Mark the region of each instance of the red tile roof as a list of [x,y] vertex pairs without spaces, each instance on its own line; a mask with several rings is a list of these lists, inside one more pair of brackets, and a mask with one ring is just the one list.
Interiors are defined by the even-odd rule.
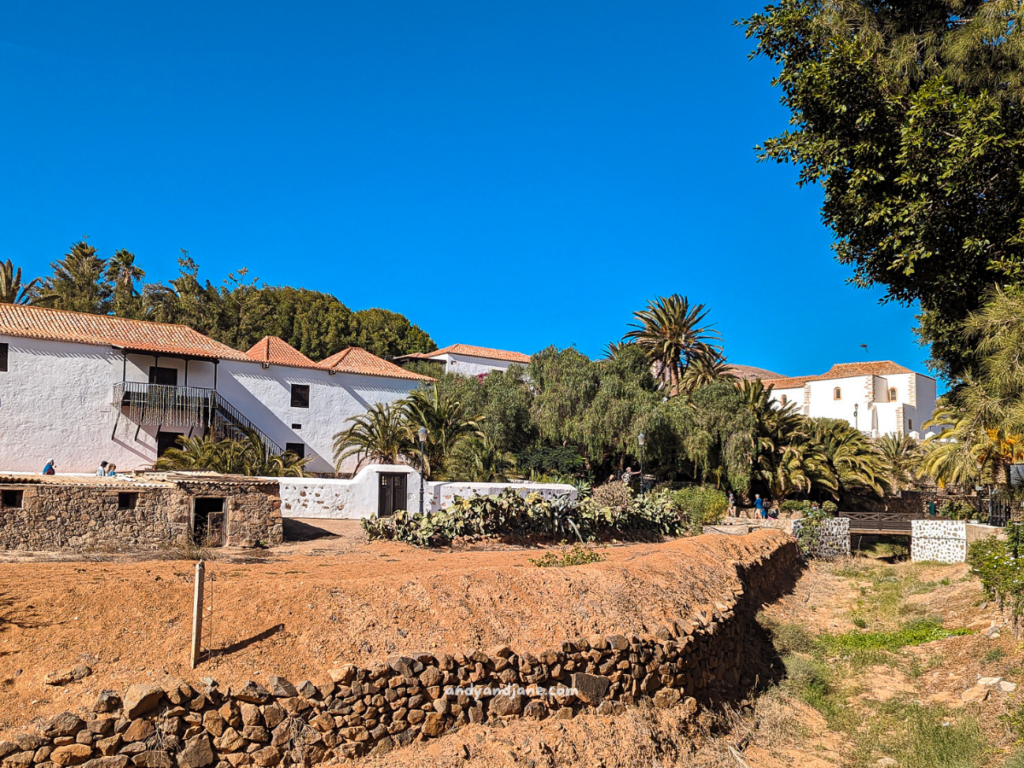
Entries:
[[891,361],[877,361],[873,362],[834,364],[829,371],[818,378],[820,380],[854,377],[872,375],[884,376],[889,375],[914,373],[909,369]]
[[434,381],[433,378],[408,371],[358,347],[349,347],[327,358],[319,363],[317,367],[341,373],[351,373],[402,379],[425,381]]
[[474,346],[463,344],[455,344],[427,354],[432,358],[446,353],[457,354],[523,364],[529,364],[530,356],[522,353]]
[[873,362],[835,364],[826,374],[816,376],[764,378],[760,380],[766,386],[771,385],[776,389],[782,389],[803,388],[808,382],[874,375],[881,376],[914,373],[911,370],[891,361],[877,361]]
[[278,337],[274,336],[266,336],[258,342],[245,353],[247,357],[264,364],[270,364],[297,367],[313,368],[318,367],[316,363],[286,342]]
[[116,347],[150,353],[161,353],[214,359],[249,360],[245,355],[186,326],[148,322],[104,315],[97,315],[13,304],[0,304],[0,334],[19,337]]
[[815,381],[818,377],[814,376],[808,376],[806,377],[781,377],[761,380],[764,386],[773,386],[775,390],[782,389],[787,389],[802,388],[810,381]]

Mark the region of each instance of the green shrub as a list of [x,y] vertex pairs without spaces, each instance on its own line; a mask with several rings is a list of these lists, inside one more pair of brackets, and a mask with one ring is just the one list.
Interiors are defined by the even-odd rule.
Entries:
[[704,525],[715,525],[721,523],[728,509],[728,496],[722,491],[708,487],[698,486],[691,486],[669,493],[671,502],[681,516],[685,517],[689,524],[690,530],[695,533],[700,533]]
[[826,501],[822,504],[821,509],[826,513],[834,516],[838,511],[838,506],[835,502],[831,501]]
[[633,494],[629,485],[623,482],[617,481],[603,484],[593,489],[591,497],[598,509],[609,509],[617,511],[623,511],[629,509],[633,501]]
[[798,545],[805,557],[810,557],[818,551],[818,545],[820,540],[822,523],[833,518],[822,509],[816,510],[808,508],[798,526],[794,523],[796,527],[796,537]]
[[1023,560],[1014,556],[1010,546],[1015,543],[1000,541],[993,537],[975,541],[968,547],[967,562],[974,573],[978,575],[987,594],[1006,603],[1014,616],[1019,615],[1024,605],[1024,569],[1022,565]]
[[811,509],[811,504],[809,501],[791,500],[786,500],[781,503],[781,510],[788,513],[799,512],[809,513]]
[[966,502],[953,500],[949,500],[942,505],[938,511],[939,515],[951,520],[972,520],[977,518],[979,513],[974,506]]

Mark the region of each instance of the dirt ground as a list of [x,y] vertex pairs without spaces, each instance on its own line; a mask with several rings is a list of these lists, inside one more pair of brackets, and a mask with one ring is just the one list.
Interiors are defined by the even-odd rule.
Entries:
[[[530,562],[541,550],[431,551],[389,542],[367,543],[353,524],[330,524],[341,535],[325,539],[307,529],[304,539],[266,553],[219,551],[207,567],[207,596],[212,608],[211,657],[193,671],[188,667],[194,568],[192,562],[95,554],[85,561],[47,561],[54,558],[13,555],[0,565],[0,730],[29,722],[32,718],[92,703],[101,689],[123,690],[132,682],[211,677],[226,685],[279,673],[295,681],[326,682],[328,670],[342,663],[368,663],[397,654],[421,651],[485,649],[506,644],[518,650],[538,652],[568,639],[597,632],[648,633],[670,620],[710,606],[738,585],[733,562],[769,550],[781,532],[762,532],[743,537],[709,536],[661,543],[606,547],[604,562],[564,569],[534,567]],[[93,670],[87,678],[64,687],[46,686],[43,677],[85,663]]]

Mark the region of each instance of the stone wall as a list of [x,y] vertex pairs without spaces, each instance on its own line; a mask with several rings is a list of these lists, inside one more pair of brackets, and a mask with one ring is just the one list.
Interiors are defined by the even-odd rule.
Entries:
[[[850,540],[850,519],[843,517],[839,517],[821,521],[818,540],[811,550],[810,554],[817,558],[828,559],[833,559],[840,556],[850,555],[851,551]],[[798,535],[802,520],[793,520],[792,525],[792,532],[794,536]]]
[[933,561],[947,563],[956,563],[965,562],[967,550],[970,544],[978,540],[1003,534],[1003,529],[998,527],[951,520],[912,520],[911,557],[912,561]]
[[570,719],[582,712],[613,716],[642,701],[691,717],[699,708],[743,699],[754,685],[772,678],[772,651],[755,619],[756,611],[792,588],[799,570],[800,555],[794,543],[787,540],[769,555],[752,562],[737,563],[738,586],[713,607],[665,624],[650,636],[598,635],[575,639],[536,654],[503,647],[454,653],[411,653],[365,667],[346,665],[330,671],[330,683],[318,685],[269,677],[265,687],[253,681],[225,688],[208,679],[198,691],[186,684],[131,686],[123,696],[104,691],[89,712],[65,713],[0,743],[3,768],[83,766],[87,768],[188,768],[291,765],[306,766],[388,750],[441,735],[468,723],[495,723],[513,718]]
[[913,491],[905,490],[901,492],[900,496],[888,499],[886,503],[886,511],[907,514],[914,514],[929,515],[929,502],[934,501],[936,506],[936,513],[947,501],[956,501],[965,502],[980,511],[983,500],[975,496],[952,493],[937,488],[923,491]]
[[[0,490],[21,492],[21,507],[0,506],[0,549],[40,551],[115,549],[152,549],[172,544],[191,534],[193,501],[194,497],[221,497],[225,498],[226,544],[232,546],[276,545],[283,541],[280,501],[275,484],[264,481],[236,482],[187,481],[181,482],[134,482],[131,478],[75,482],[66,477],[56,481],[0,482]],[[122,499],[135,506],[121,508]]]

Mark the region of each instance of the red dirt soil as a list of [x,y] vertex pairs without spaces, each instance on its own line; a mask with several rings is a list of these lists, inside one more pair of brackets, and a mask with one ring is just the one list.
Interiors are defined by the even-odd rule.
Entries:
[[[130,683],[211,677],[226,685],[279,673],[294,681],[326,682],[328,670],[341,663],[367,663],[400,653],[490,648],[504,643],[519,651],[537,652],[585,634],[653,632],[668,619],[686,617],[719,601],[729,602],[738,582],[734,563],[766,555],[787,537],[778,531],[761,531],[744,537],[711,535],[662,543],[609,547],[604,562],[569,568],[536,568],[528,561],[537,550],[462,552],[422,550],[388,542],[349,544],[339,551],[299,549],[266,562],[210,562],[206,571],[216,577],[210,589],[214,613],[212,646],[219,652],[195,670],[188,669],[193,564],[185,561],[0,563],[0,737],[42,715],[91,705],[102,688],[123,692]],[[44,675],[86,663],[93,674],[64,688],[44,685]]]

